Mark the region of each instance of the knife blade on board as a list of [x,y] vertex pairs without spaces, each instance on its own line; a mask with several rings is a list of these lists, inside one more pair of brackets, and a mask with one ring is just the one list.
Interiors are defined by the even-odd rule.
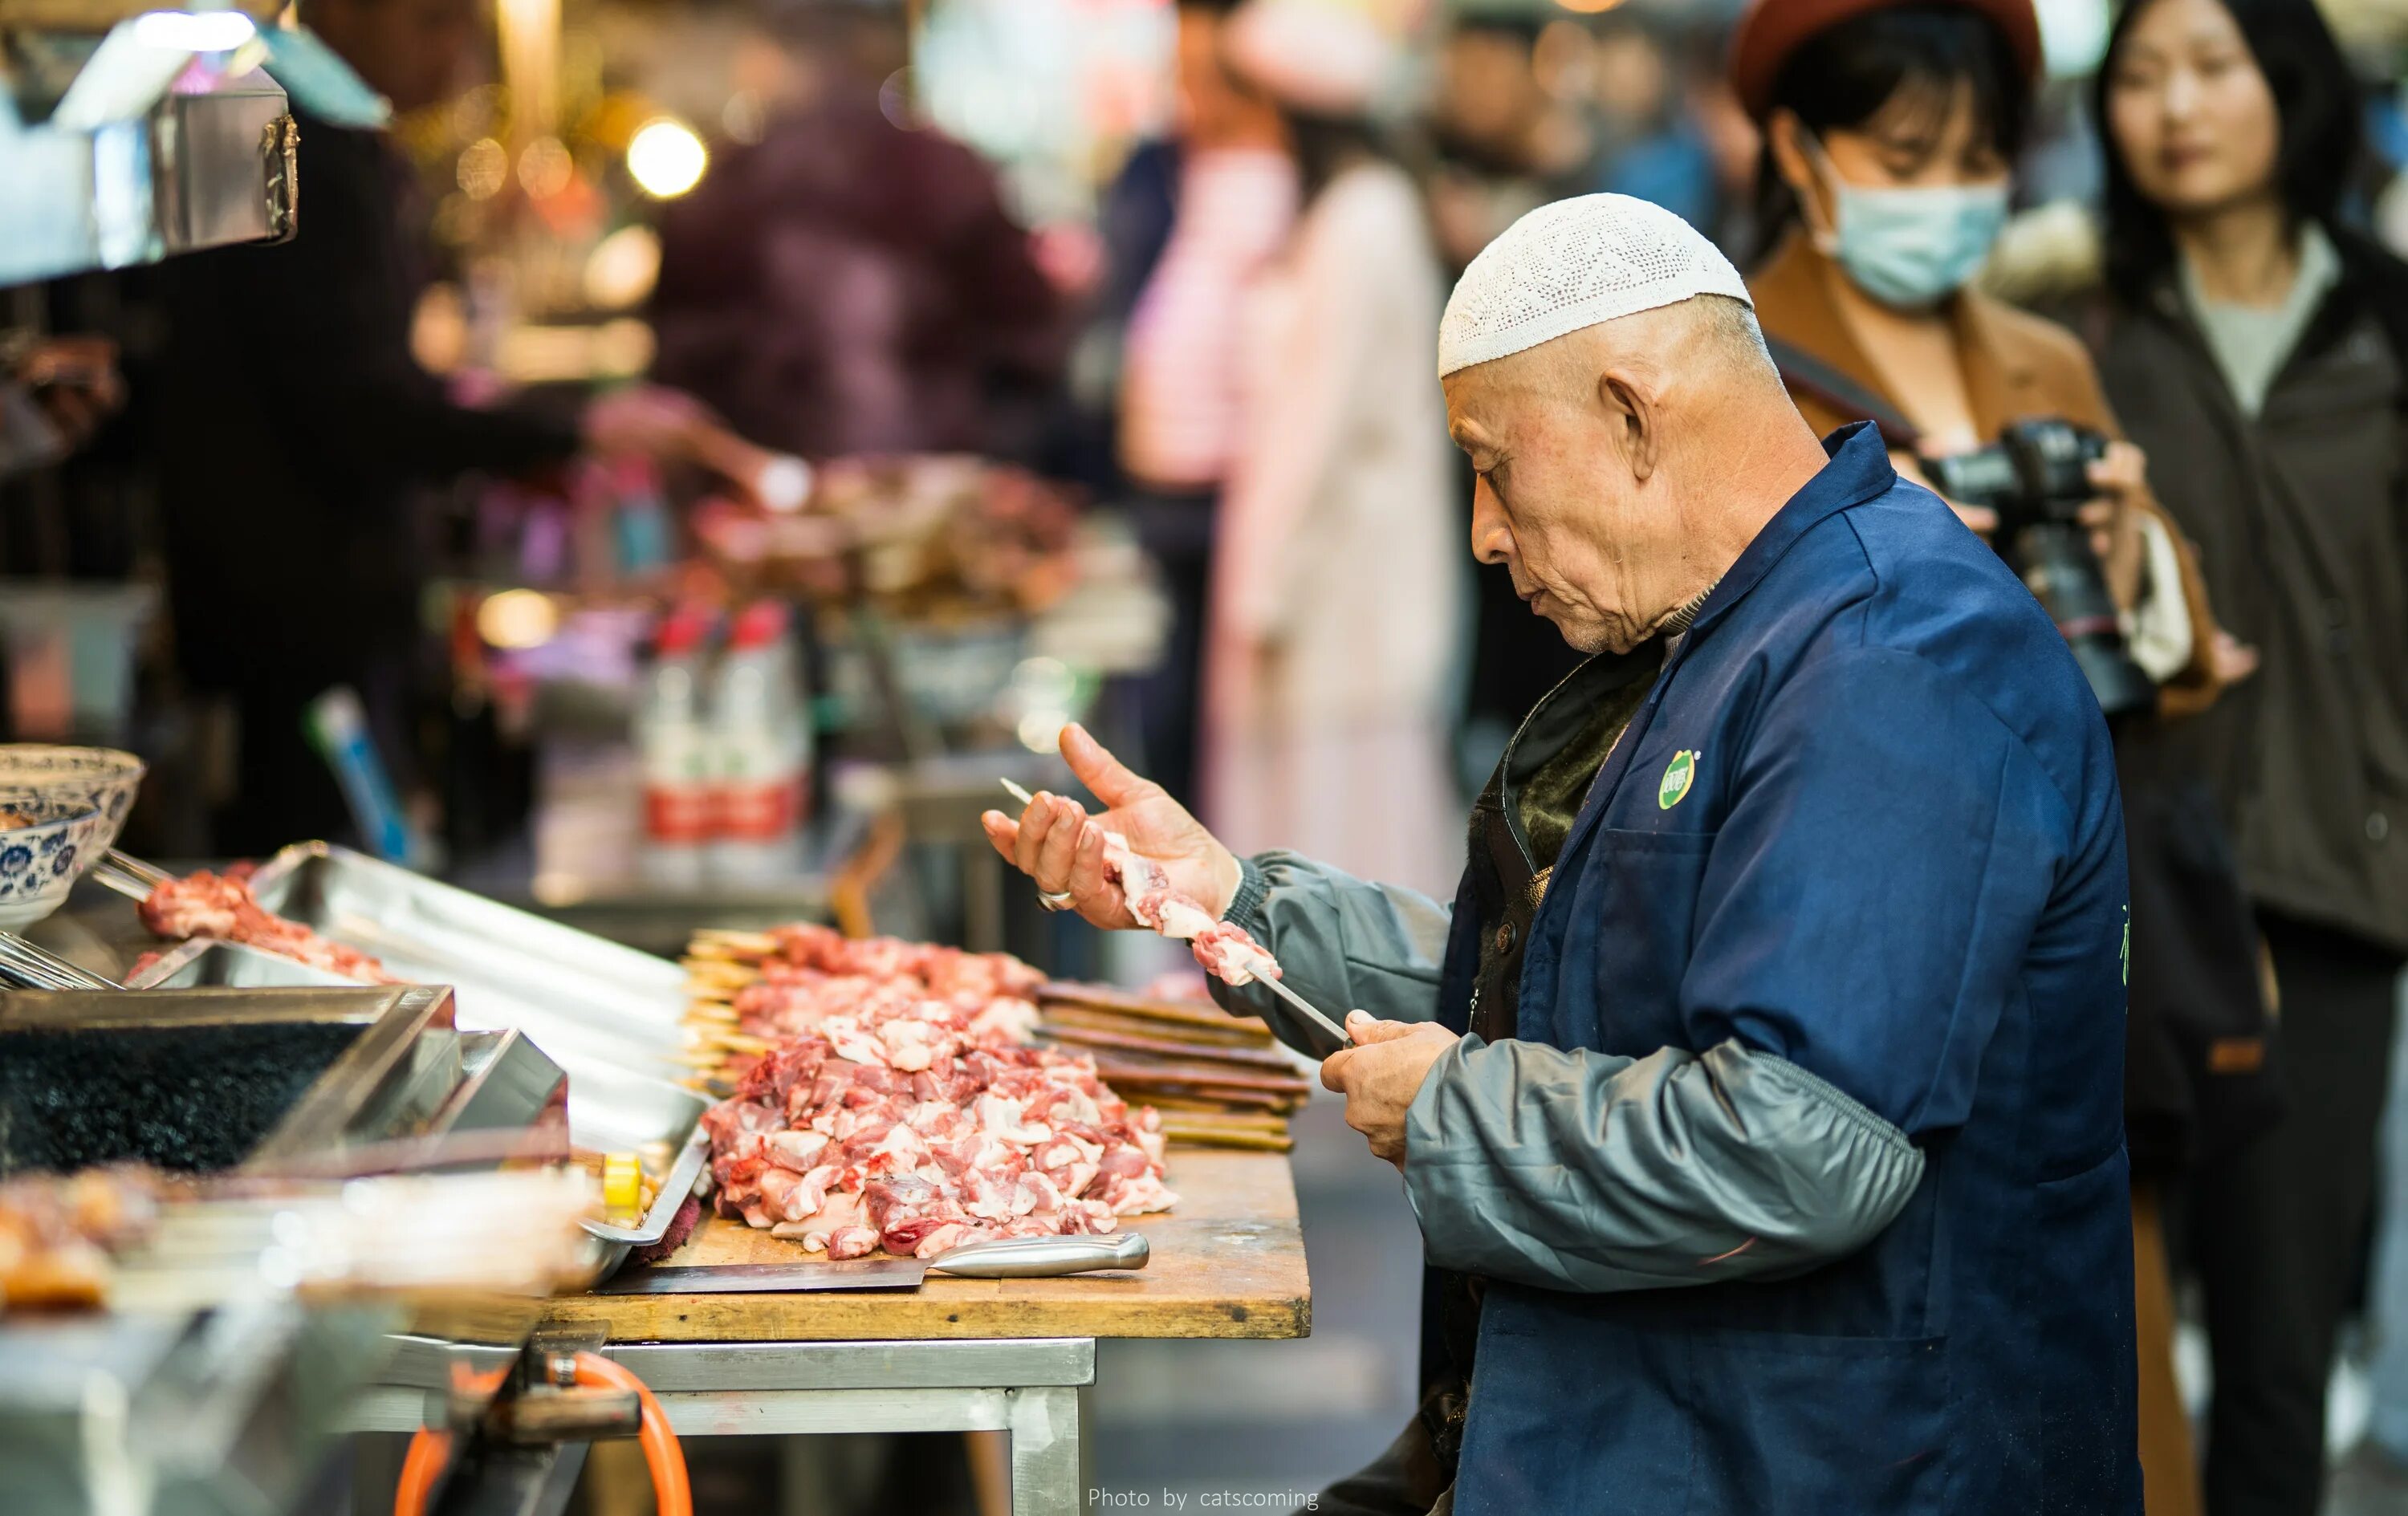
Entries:
[[970,1243],[925,1259],[882,1259],[857,1262],[652,1266],[625,1270],[592,1292],[598,1294],[633,1294],[915,1290],[930,1269],[964,1277],[1000,1279],[1054,1277],[1096,1270],[1141,1269],[1150,1258],[1150,1247],[1142,1234],[1125,1232],[1101,1237],[1044,1237],[1008,1238]]

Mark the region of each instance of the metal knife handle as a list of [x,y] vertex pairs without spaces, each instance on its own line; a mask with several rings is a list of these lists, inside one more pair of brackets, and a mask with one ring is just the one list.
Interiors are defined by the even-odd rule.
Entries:
[[997,1279],[1051,1277],[1103,1269],[1135,1269],[1143,1267],[1150,1257],[1150,1247],[1142,1234],[1125,1232],[1104,1236],[1054,1236],[999,1239],[971,1243],[941,1252],[927,1262],[929,1269],[965,1277]]

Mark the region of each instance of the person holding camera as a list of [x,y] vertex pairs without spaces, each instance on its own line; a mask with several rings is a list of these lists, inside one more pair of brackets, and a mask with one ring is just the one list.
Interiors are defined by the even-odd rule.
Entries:
[[2216,1372],[2206,1466],[2208,1509],[2217,1516],[2308,1516],[2320,1505],[2329,1366],[2367,1237],[2408,912],[2408,269],[2338,218],[2359,147],[2359,89],[2312,0],[2133,0],[2114,30],[2096,103],[2106,140],[2105,294],[2096,324],[2107,393],[2150,453],[2166,502],[2197,544],[2212,595],[2240,635],[2264,651],[2259,675],[2186,732],[2229,818],[2280,997],[2280,1081],[2291,1097],[2284,1123],[2202,1171],[2191,1209]]
[[2128,985],[2128,1139],[2132,1151],[2142,1457],[2152,1516],[2197,1509],[2197,1476],[2172,1371],[2173,1307],[2157,1204],[2159,1181],[2194,1146],[2186,1118],[2202,1108],[2205,1055],[2188,1056],[2157,1008],[2176,994],[2190,1013],[2201,981],[2244,1035],[2261,1030],[2247,911],[2229,869],[2171,867],[2154,841],[2130,756],[2160,719],[2205,708],[2229,673],[2189,551],[2148,490],[2142,451],[2124,439],[2083,345],[2071,333],[1968,288],[2003,224],[2042,52],[2031,0],[1756,0],[1733,39],[1730,82],[1764,135],[1758,230],[1767,251],[1748,281],[1766,336],[1794,400],[1818,432],[1866,420],[1880,425],[1899,472],[1930,484],[2017,569],[2058,625],[2114,729],[2130,826],[2132,941],[2143,949]]

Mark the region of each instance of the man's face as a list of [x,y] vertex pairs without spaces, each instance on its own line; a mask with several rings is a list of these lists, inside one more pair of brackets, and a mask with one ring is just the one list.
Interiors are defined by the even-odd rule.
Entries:
[[314,0],[305,12],[305,20],[372,88],[388,98],[398,112],[415,110],[441,103],[457,93],[463,69],[480,35],[480,0]]
[[1451,435],[1470,457],[1476,474],[1471,546],[1479,562],[1506,566],[1518,594],[1581,652],[1627,651],[1649,636],[1666,608],[1648,603],[1643,565],[1670,559],[1673,513],[1660,470],[1645,484],[1636,477],[1620,441],[1623,419],[1596,393],[1564,382],[1560,357],[1542,349],[1457,371],[1444,380]]

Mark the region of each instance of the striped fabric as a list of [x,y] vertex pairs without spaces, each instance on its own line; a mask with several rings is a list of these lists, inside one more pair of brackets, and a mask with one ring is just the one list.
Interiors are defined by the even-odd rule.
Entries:
[[1296,167],[1283,152],[1243,148],[1190,152],[1182,168],[1177,217],[1171,237],[1134,311],[1127,333],[1121,399],[1121,464],[1135,479],[1161,489],[1209,488],[1222,483],[1240,441],[1241,393],[1239,344],[1240,299],[1253,278],[1282,247],[1297,216],[1298,193]]

